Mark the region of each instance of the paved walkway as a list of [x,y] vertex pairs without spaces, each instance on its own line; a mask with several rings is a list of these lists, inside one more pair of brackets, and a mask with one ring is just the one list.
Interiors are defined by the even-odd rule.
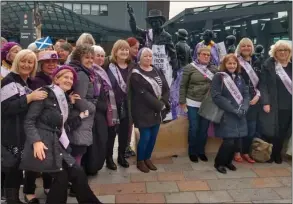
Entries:
[[[89,182],[92,189],[102,202],[107,203],[291,203],[291,185],[292,181],[291,172],[292,170],[291,165],[284,161],[281,165],[262,163],[250,164],[246,163],[236,164],[238,170],[235,172],[228,171],[227,174],[219,174],[213,167],[213,163],[214,155],[209,155],[209,162],[204,162],[194,163],[190,162],[187,156],[183,156],[175,158],[166,158],[153,161],[158,168],[158,172],[146,173],[142,173],[137,170],[135,164],[135,158],[128,159],[131,164],[129,169],[120,168],[116,171],[111,171],[105,168],[102,169],[97,176],[89,178]],[[44,198],[41,187],[37,191],[38,197]],[[69,198],[67,203],[77,203],[75,199]],[[38,186],[42,186],[39,182]]]

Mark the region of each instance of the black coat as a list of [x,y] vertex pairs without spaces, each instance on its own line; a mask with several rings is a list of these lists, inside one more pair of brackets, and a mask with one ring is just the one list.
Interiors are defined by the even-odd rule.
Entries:
[[[214,102],[220,109],[224,110],[223,116],[219,124],[215,124],[215,133],[217,137],[226,138],[235,138],[247,136],[248,133],[246,117],[239,118],[236,114],[239,106],[223,82],[221,74],[216,74],[213,78],[211,88],[211,92],[212,98]],[[245,83],[243,78],[239,75],[235,77],[234,83],[235,82],[239,90],[243,97],[243,102],[242,107],[246,112],[249,107],[249,97],[248,88]]]
[[[1,157],[2,161],[6,163],[5,166],[10,167],[14,165],[16,161],[10,161],[13,160],[12,153],[7,151],[5,151],[7,146],[17,147],[19,151],[22,151],[26,138],[24,131],[23,125],[25,117],[27,113],[29,106],[27,102],[26,93],[23,92],[25,87],[30,87],[31,83],[30,79],[27,80],[27,84],[23,81],[20,75],[10,72],[6,77],[2,79],[1,84],[1,135],[2,153]],[[17,84],[18,88],[16,90],[21,91],[16,94],[13,94],[12,87]],[[20,159],[20,153],[16,156]]]
[[[260,109],[260,104],[258,101],[258,103],[254,105],[250,105],[250,106],[247,113],[247,120],[257,121]],[[249,91],[250,100],[252,100],[256,94],[254,87],[248,75],[243,67],[241,69],[241,74],[245,82],[248,87]],[[254,56],[252,56],[251,65],[253,69],[259,78],[260,78],[261,69],[261,65],[258,59]]]
[[[59,141],[61,134],[63,118],[57,99],[53,91],[50,88],[46,87],[42,89],[48,92],[48,96],[45,100],[41,101],[36,101],[31,104],[24,123],[24,127],[27,138],[25,145],[23,157],[20,167],[21,169],[38,172],[57,172],[62,170],[62,162],[65,161],[70,167],[75,163],[75,159],[71,156],[69,148],[65,149]],[[42,161],[34,157],[33,152],[33,144],[38,141],[42,141],[49,150],[45,150],[45,154],[46,158]],[[71,119],[70,114],[64,126],[68,135],[69,135],[69,131],[80,126],[81,124],[81,118],[78,116]],[[69,104],[69,111],[73,108]]]
[[[260,102],[261,104],[260,119],[260,123],[263,136],[264,135],[270,137],[278,136],[279,129],[278,126],[278,99],[277,76],[275,70],[275,59],[273,58],[268,58],[264,63],[262,67],[261,75],[260,80],[260,84],[259,86],[261,94],[261,98]],[[266,105],[270,105],[270,111],[271,112],[267,113],[263,111],[263,106]]]
[[[169,99],[169,87],[166,80],[164,75],[161,70],[157,69],[154,67],[159,75],[163,83],[162,90],[162,96],[160,101],[156,96],[150,83],[145,80],[142,76],[136,73],[132,73],[130,77],[131,104],[131,113],[134,124],[136,127],[141,128],[150,127],[154,125],[160,124],[166,115],[170,110],[170,106],[168,101]],[[162,112],[162,109],[165,104],[166,108]]]
[[32,81],[32,85],[31,86],[32,90],[35,90],[41,87],[45,87],[44,86],[52,84],[52,80],[50,76],[45,74],[45,73],[41,71],[37,73],[35,77]]

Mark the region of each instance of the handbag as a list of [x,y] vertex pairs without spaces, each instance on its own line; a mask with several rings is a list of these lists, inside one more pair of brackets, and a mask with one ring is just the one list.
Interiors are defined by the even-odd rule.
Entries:
[[[207,97],[203,100],[199,109],[198,114],[202,117],[214,123],[220,123],[222,116],[223,118],[224,111],[221,109],[213,102],[211,94],[211,93],[210,89],[208,93],[207,92]],[[223,83],[222,81],[221,92],[223,88]]]

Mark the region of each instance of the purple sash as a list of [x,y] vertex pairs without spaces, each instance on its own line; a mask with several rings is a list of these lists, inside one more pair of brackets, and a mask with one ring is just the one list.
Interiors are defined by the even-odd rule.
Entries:
[[197,69],[203,76],[209,78],[211,81],[214,76],[214,74],[209,70],[208,70],[206,65],[199,64],[194,62],[192,62],[191,65]]
[[240,65],[244,68],[250,79],[253,85],[257,95],[260,96],[260,91],[256,88],[259,82],[259,79],[257,75],[250,64],[246,61],[240,56],[238,57]]
[[281,64],[278,62],[276,62],[275,65],[276,74],[279,76],[282,82],[286,88],[288,92],[292,95],[292,81],[285,71]]
[[232,79],[227,73],[223,72],[218,72],[218,73],[223,75],[223,81],[225,85],[235,100],[238,104],[239,105],[241,105],[243,101],[243,98],[238,88],[235,83]]
[[49,86],[53,91],[56,97],[60,108],[62,113],[63,118],[62,133],[59,139],[60,143],[62,144],[65,149],[67,148],[69,144],[69,140],[64,128],[64,124],[66,121],[68,117],[69,112],[68,107],[68,103],[64,92],[60,87],[56,85]]

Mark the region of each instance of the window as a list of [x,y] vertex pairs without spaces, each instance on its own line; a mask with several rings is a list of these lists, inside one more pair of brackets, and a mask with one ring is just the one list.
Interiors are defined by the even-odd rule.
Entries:
[[78,13],[76,14],[81,14],[81,4],[73,4],[73,12]]
[[91,5],[91,15],[99,15],[100,12],[99,5]]
[[57,5],[63,7],[63,3],[54,3]]
[[64,3],[64,8],[71,10],[72,10],[72,4],[70,3]]
[[108,5],[100,5],[100,15],[103,16],[108,16]]
[[85,15],[90,15],[91,11],[90,13],[90,4],[83,4],[82,7],[82,14]]

